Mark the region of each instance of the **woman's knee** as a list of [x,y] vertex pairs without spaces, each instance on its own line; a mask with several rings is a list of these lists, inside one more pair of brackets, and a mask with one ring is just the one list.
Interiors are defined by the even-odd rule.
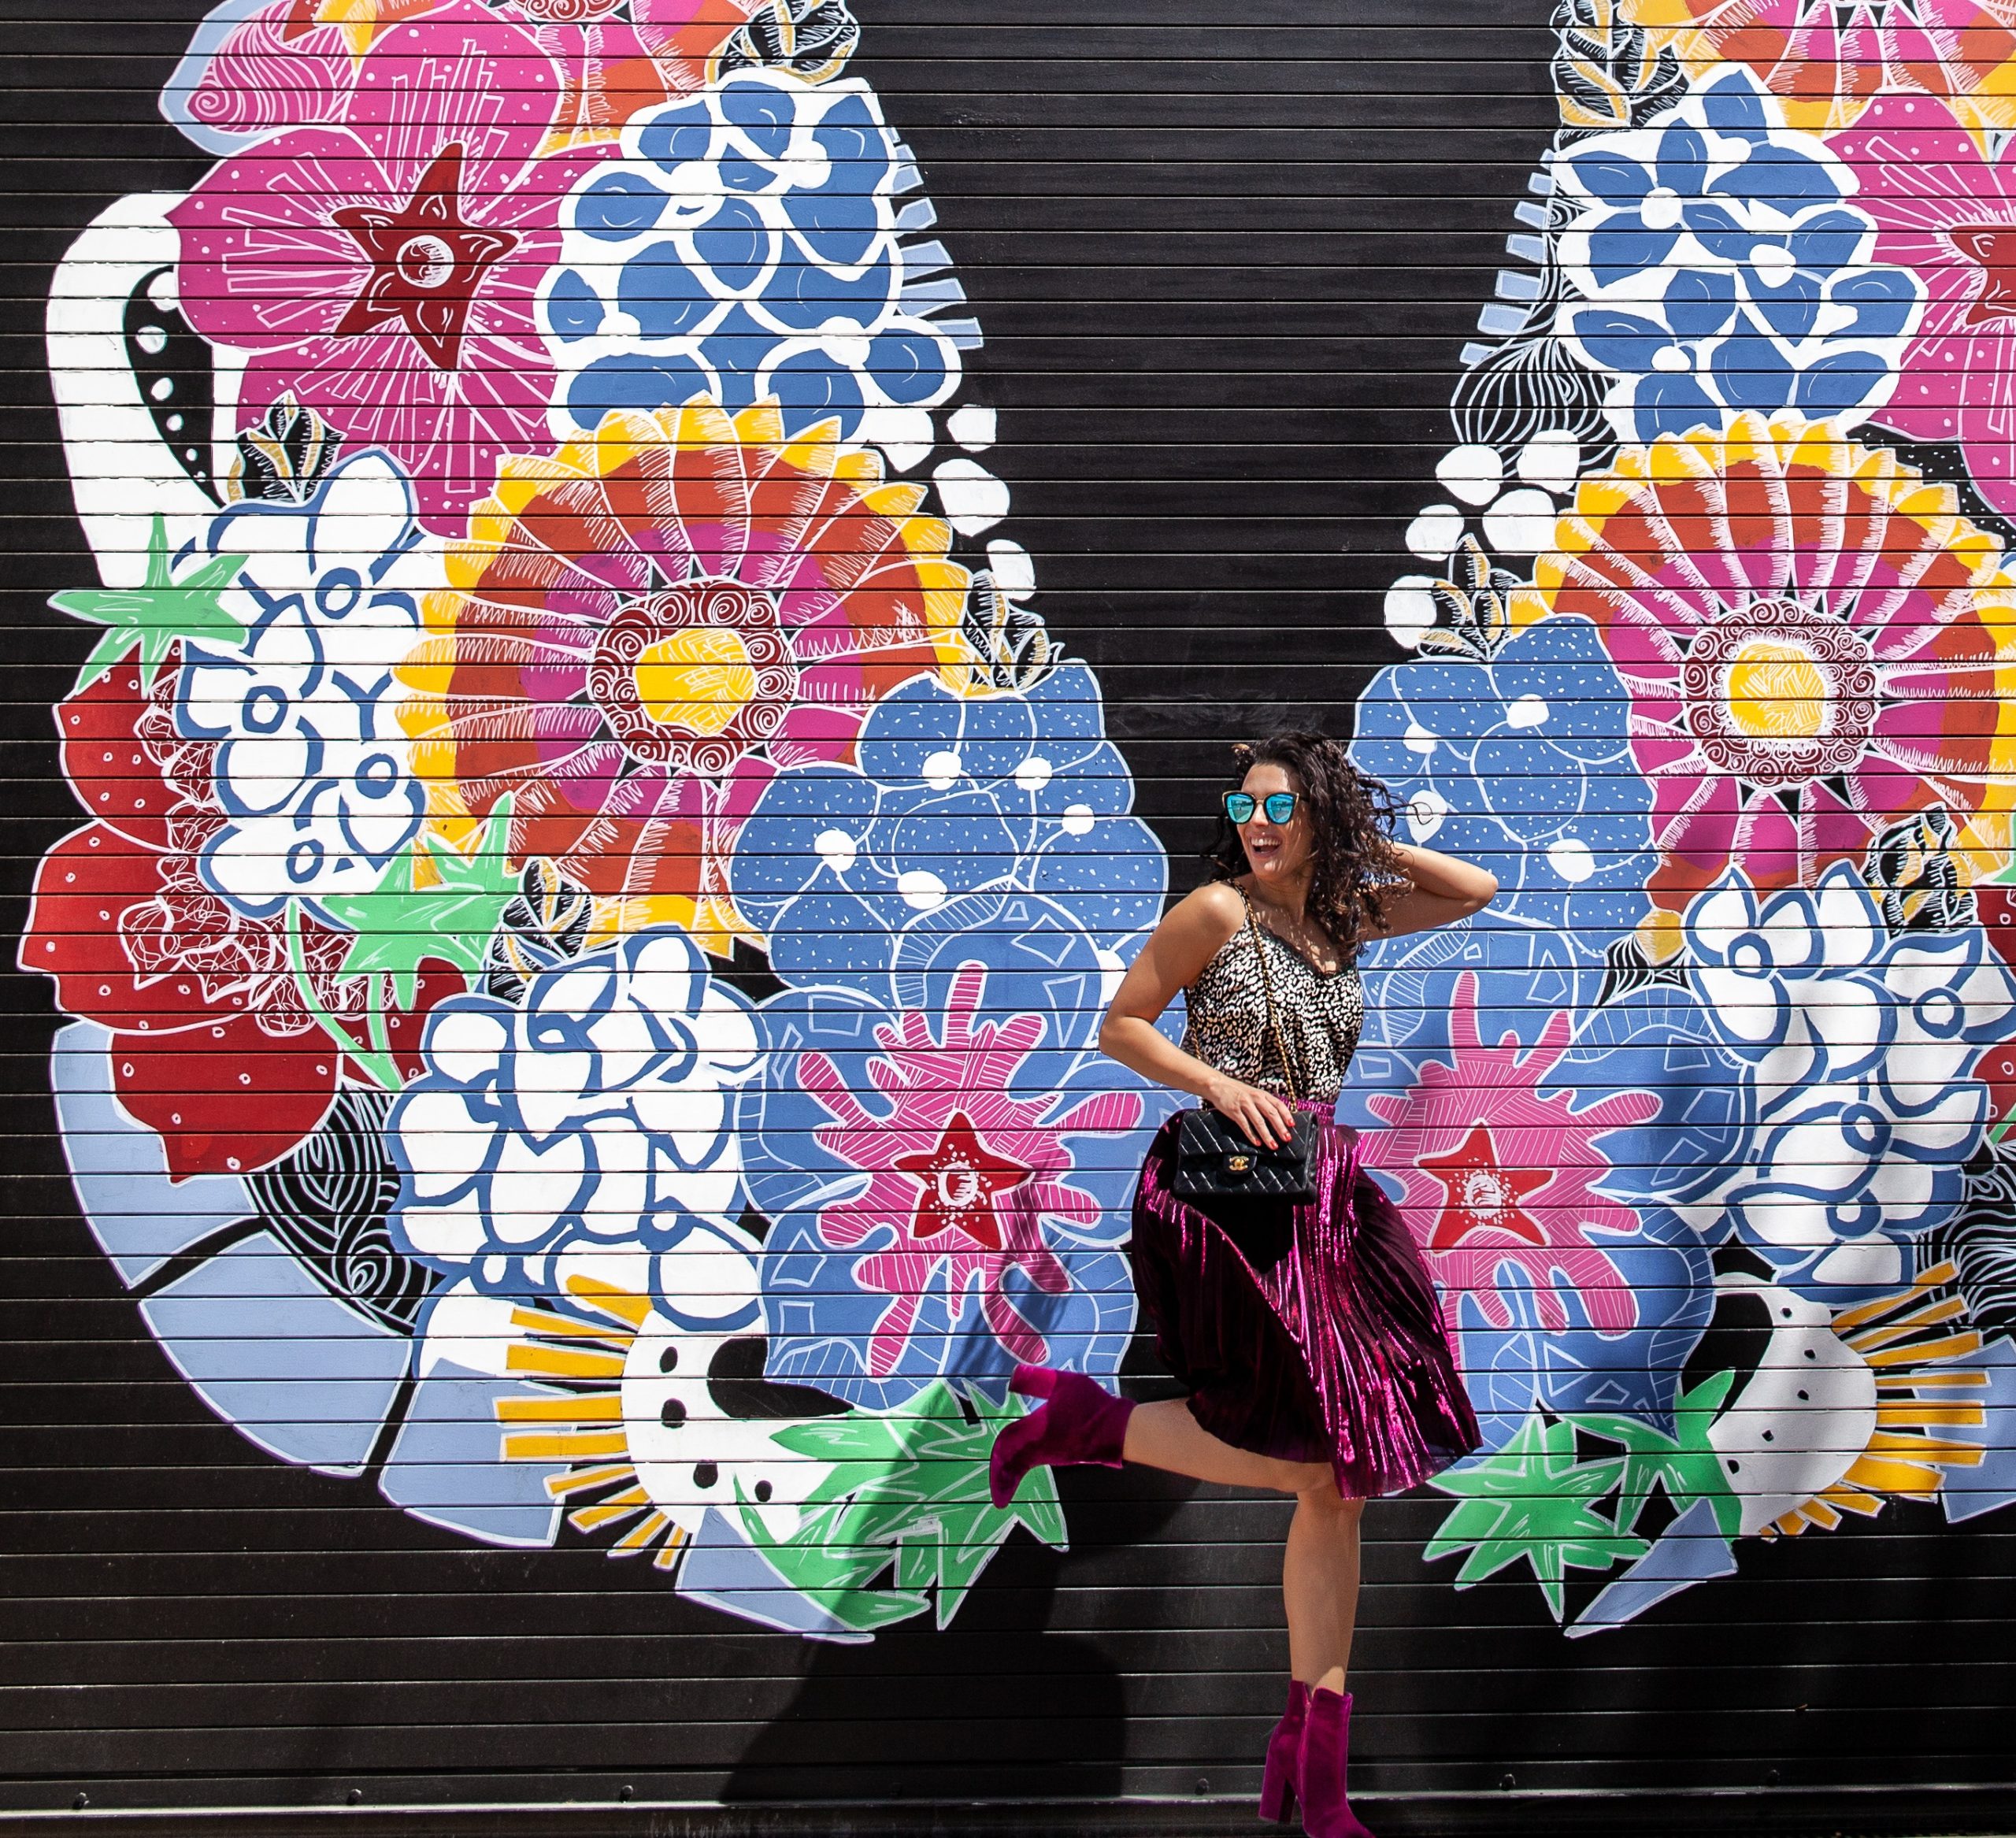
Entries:
[[1354,1519],[1362,1512],[1363,1499],[1342,1495],[1336,1485],[1334,1475],[1327,1466],[1310,1466],[1304,1482],[1295,1489],[1299,1503],[1315,1512],[1342,1519]]

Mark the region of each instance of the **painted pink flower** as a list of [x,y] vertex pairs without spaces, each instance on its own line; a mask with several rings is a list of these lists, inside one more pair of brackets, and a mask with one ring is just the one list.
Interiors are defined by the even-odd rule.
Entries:
[[[163,113],[212,150],[232,150],[239,139],[282,128],[336,121],[343,116],[365,55],[400,24],[424,20],[430,30],[455,9],[434,0],[272,0],[187,57],[162,95]],[[711,58],[748,18],[747,0],[496,0],[487,13],[502,31],[522,31],[558,67],[561,83],[544,151],[580,144],[613,143],[631,115],[699,90],[707,80]]]
[[1054,1118],[1054,1095],[1023,1100],[1009,1095],[1019,1067],[1044,1039],[1049,1022],[1034,1013],[975,1025],[988,972],[973,962],[962,966],[952,983],[939,1039],[925,1016],[912,1011],[874,1031],[882,1055],[869,1062],[869,1077],[888,1110],[871,1112],[826,1055],[807,1052],[799,1063],[802,1086],[836,1121],[813,1132],[820,1146],[871,1175],[861,1195],[821,1214],[818,1233],[830,1247],[847,1251],[875,1241],[851,1270],[859,1287],[892,1298],[869,1335],[869,1373],[877,1379],[895,1372],[926,1298],[941,1295],[953,1320],[976,1285],[986,1327],[1014,1360],[1043,1363],[1050,1351],[1045,1337],[1016,1307],[1002,1286],[1009,1271],[1019,1268],[1040,1293],[1062,1296],[1072,1290],[1070,1274],[1043,1236],[1043,1217],[1087,1232],[1099,1226],[1102,1210],[1095,1197],[1063,1179],[1073,1165],[1065,1136],[1128,1131],[1141,1121],[1142,1099],[1132,1091],[1102,1091]]
[[1837,136],[1833,145],[1861,174],[1859,204],[1880,226],[1873,259],[1915,269],[1929,295],[1919,332],[1907,349],[1895,396],[1878,419],[1912,439],[1959,443],[1981,495],[1999,512],[2016,515],[2016,161],[2006,146],[1994,159],[1984,157],[1968,129],[1940,102],[1902,95],[1880,98],[1852,132]]
[[558,205],[594,154],[537,157],[558,101],[558,74],[526,34],[470,0],[461,0],[382,35],[358,64],[355,83],[334,122],[285,131],[220,164],[170,215],[183,238],[178,283],[183,311],[206,336],[251,353],[240,396],[240,423],[249,425],[288,393],[358,442],[384,447],[413,474],[422,523],[441,534],[459,533],[469,503],[489,490],[501,453],[538,443],[554,376],[532,315],[534,291],[557,253]]
[[1700,80],[1732,62],[1747,65],[1780,101],[1789,126],[1828,135],[1862,117],[1872,98],[1882,91],[1913,91],[1944,98],[1983,134],[2016,125],[2016,99],[2010,91],[2016,62],[2016,7],[2010,0],[1624,0],[1624,16],[1660,39],[1671,34],[1691,76]]
[[193,48],[161,94],[163,114],[214,151],[235,146],[239,140],[287,127],[326,121],[339,115],[352,84],[357,61],[343,28],[321,22],[313,0],[276,0],[233,26],[209,48]]
[[1611,1165],[1593,1143],[1603,1132],[1645,1122],[1658,1110],[1649,1092],[1619,1092],[1575,1111],[1570,1091],[1544,1093],[1540,1088],[1567,1051],[1572,1017],[1556,1013],[1530,1051],[1509,1032],[1494,1047],[1483,1043],[1477,1021],[1477,978],[1468,972],[1458,978],[1448,1061],[1429,1060],[1406,1096],[1371,1095],[1367,1104],[1388,1128],[1363,1136],[1364,1161],[1401,1182],[1403,1210],[1443,1291],[1446,1319],[1454,1332],[1462,1297],[1473,1298],[1488,1325],[1503,1331],[1514,1324],[1504,1284],[1509,1269],[1531,1290],[1542,1329],[1562,1333],[1573,1325],[1566,1296],[1572,1293],[1599,1335],[1616,1339],[1638,1326],[1639,1305],[1623,1273],[1592,1232],[1629,1238],[1642,1228],[1633,1210],[1596,1192],[1593,1182]]

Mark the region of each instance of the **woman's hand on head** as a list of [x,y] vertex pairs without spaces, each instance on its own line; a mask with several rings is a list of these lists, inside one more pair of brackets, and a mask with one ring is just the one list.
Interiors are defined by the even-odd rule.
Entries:
[[1250,1142],[1266,1149],[1278,1148],[1289,1139],[1295,1125],[1296,1113],[1292,1106],[1277,1095],[1221,1074],[1216,1083],[1201,1094],[1210,1107],[1238,1125]]

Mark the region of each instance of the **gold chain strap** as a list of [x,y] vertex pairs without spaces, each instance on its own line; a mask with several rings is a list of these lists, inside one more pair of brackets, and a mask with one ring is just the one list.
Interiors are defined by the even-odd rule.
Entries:
[[1299,1102],[1299,1092],[1292,1057],[1288,1054],[1281,1032],[1272,984],[1271,974],[1251,900],[1242,888],[1238,890],[1245,906],[1247,926],[1253,934],[1253,940],[1262,974],[1269,1028],[1281,1063],[1291,1100]]

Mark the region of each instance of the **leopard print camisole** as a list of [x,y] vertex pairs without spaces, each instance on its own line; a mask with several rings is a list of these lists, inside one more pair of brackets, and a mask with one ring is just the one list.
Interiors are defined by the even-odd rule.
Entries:
[[1188,991],[1184,1049],[1221,1072],[1284,1097],[1290,1092],[1270,1028],[1259,953],[1264,950],[1283,1041],[1293,1059],[1296,1091],[1302,1099],[1332,1103],[1339,1094],[1358,1040],[1364,1018],[1363,988],[1356,966],[1349,963],[1326,976],[1280,936],[1257,922],[1242,926],[1213,957]]

